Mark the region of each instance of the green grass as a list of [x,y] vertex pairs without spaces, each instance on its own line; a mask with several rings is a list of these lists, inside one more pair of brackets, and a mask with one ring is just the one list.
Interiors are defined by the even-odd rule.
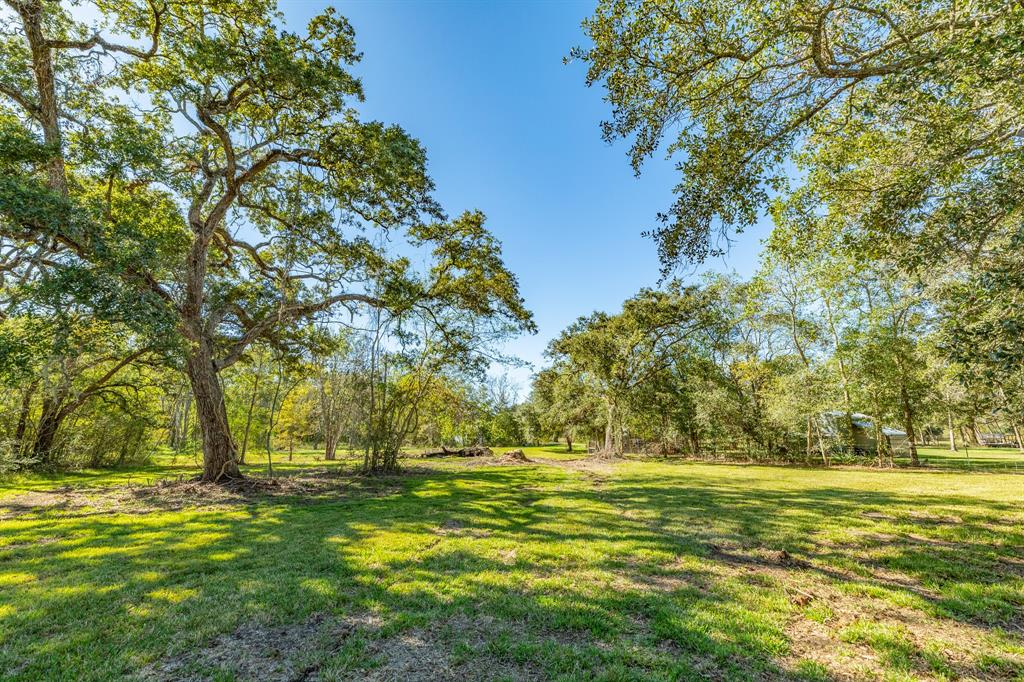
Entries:
[[[111,511],[109,487],[191,474],[191,462],[162,460],[138,470],[21,478],[8,484],[0,499],[0,679],[108,680],[144,670],[157,679],[241,679],[253,676],[252,657],[265,667],[257,679],[275,679],[272,666],[311,671],[323,679],[556,679],[560,680],[791,679],[1024,679],[1024,479],[1010,474],[747,466],[662,462],[587,463],[583,454],[553,447],[526,449],[534,465],[489,467],[457,460],[407,460],[408,473],[388,478],[352,478],[355,458],[334,463],[344,485],[313,497],[255,496],[228,503],[177,506],[158,495]],[[76,506],[31,506],[42,490],[80,484]],[[294,476],[322,463],[306,452],[291,464],[275,462],[275,472]]]
[[1024,473],[1024,453],[1016,448],[977,447],[966,449],[960,445],[958,452],[952,452],[946,447],[919,447],[919,457],[927,466],[975,470],[1004,470]]

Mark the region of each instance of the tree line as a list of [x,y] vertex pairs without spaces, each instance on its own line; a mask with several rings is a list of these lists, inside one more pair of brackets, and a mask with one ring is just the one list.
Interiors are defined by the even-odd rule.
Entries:
[[826,411],[869,414],[905,430],[912,444],[945,429],[952,444],[976,440],[980,421],[1020,439],[1024,356],[1024,248],[1024,106],[1019,96],[1024,60],[1024,7],[1010,2],[863,3],[690,0],[602,0],[583,28],[592,44],[572,50],[568,59],[587,65],[587,84],[603,88],[612,113],[602,128],[606,141],[628,140],[630,161],[638,174],[651,155],[667,152],[680,173],[673,200],[648,231],[658,247],[666,280],[678,266],[725,254],[744,229],[769,216],[774,224],[761,271],[750,282],[716,282],[637,295],[617,314],[582,318],[551,345],[552,369],[538,385],[556,403],[566,395],[561,386],[582,376],[597,403],[587,414],[604,414],[604,447],[617,450],[621,433],[655,433],[636,421],[660,414],[666,431],[698,451],[698,438],[711,436],[770,454],[828,455],[813,417]]
[[[995,380],[986,368],[954,359],[949,345],[950,327],[943,310],[956,302],[937,300],[933,290],[900,272],[891,260],[863,257],[863,251],[836,236],[777,228],[769,238],[760,270],[748,282],[726,275],[708,275],[695,285],[674,281],[661,289],[640,291],[613,314],[597,313],[580,318],[549,344],[550,365],[536,375],[531,396],[533,408],[549,435],[587,441],[608,454],[643,451],[662,454],[830,464],[834,461],[871,461],[891,465],[896,454],[918,464],[917,444],[936,444],[953,449],[976,446],[998,432],[1004,442],[1021,447],[1021,428],[1024,423],[1024,387],[1019,369]],[[870,414],[869,437],[878,448],[858,447],[855,423]],[[907,435],[896,449],[882,430],[894,426]]]
[[[375,331],[327,327],[307,330],[315,339],[297,353],[258,343],[221,378],[229,430],[235,441],[237,464],[273,467],[274,461],[299,455],[328,461],[356,457],[367,471],[394,470],[402,447],[435,448],[470,444],[515,445],[539,441],[543,436],[518,395],[518,388],[504,375],[486,377],[481,368],[469,368],[444,362],[420,337],[413,343],[383,347]],[[41,378],[8,390],[0,406],[0,442],[4,442],[3,468],[39,467],[88,468],[146,463],[155,452],[162,452],[183,463],[202,456],[202,433],[196,402],[187,376],[179,369],[162,362],[132,362],[98,393],[86,395],[84,388],[95,383],[102,359],[88,350],[72,364],[62,358],[52,366],[41,366]],[[43,402],[50,395],[74,396],[75,408],[66,397],[61,404],[67,415],[46,435],[47,449],[41,453],[36,449],[52,413]]]

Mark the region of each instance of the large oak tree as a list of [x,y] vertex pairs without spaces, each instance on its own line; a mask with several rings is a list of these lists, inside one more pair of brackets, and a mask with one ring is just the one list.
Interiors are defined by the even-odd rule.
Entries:
[[[350,69],[360,58],[349,22],[330,9],[312,19],[302,34],[286,30],[272,2],[204,0],[94,3],[103,20],[99,31],[88,29],[61,5],[40,0],[4,0],[11,10],[3,18],[0,100],[9,139],[20,139],[15,149],[35,148],[0,185],[0,226],[6,239],[39,246],[53,268],[86,268],[116,280],[131,296],[132,318],[177,351],[190,381],[203,437],[204,480],[215,481],[240,477],[219,374],[242,358],[255,341],[287,346],[298,322],[342,309],[357,317],[369,309],[458,310],[510,329],[532,328],[514,277],[502,263],[499,244],[485,231],[482,214],[470,212],[450,221],[433,199],[424,148],[399,127],[361,119],[362,86]],[[390,245],[397,240],[407,253],[429,253],[432,266],[421,276]]]

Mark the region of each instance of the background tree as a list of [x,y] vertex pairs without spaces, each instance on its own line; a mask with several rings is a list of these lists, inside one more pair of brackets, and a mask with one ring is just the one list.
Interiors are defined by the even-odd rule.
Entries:
[[[647,157],[663,149],[680,160],[676,198],[652,231],[666,272],[679,263],[724,253],[731,236],[760,220],[770,206],[783,242],[798,234],[818,235],[818,245],[804,252],[826,266],[812,268],[831,350],[819,366],[833,369],[841,391],[842,411],[852,414],[852,354],[868,362],[863,348],[850,348],[839,332],[859,304],[836,299],[850,290],[845,286],[853,244],[855,269],[873,261],[895,267],[933,307],[946,364],[962,367],[961,377],[984,375],[990,384],[1011,384],[1024,359],[1020,290],[1024,282],[1024,155],[1020,122],[1024,116],[1017,75],[1024,69],[1024,10],[1019,4],[995,2],[917,4],[874,0],[860,4],[643,0],[605,0],[583,26],[594,45],[571,53],[588,63],[587,84],[602,84],[612,107],[612,118],[602,126],[605,139],[629,138],[632,165],[638,173]],[[916,373],[904,365],[911,347],[874,336],[873,349],[899,361],[905,387]],[[902,409],[904,428],[913,432],[911,412]],[[880,357],[862,366],[881,371]],[[916,400],[909,393],[900,402],[907,408]],[[971,415],[964,433],[975,432]],[[986,392],[971,389],[972,401]],[[972,414],[993,411],[978,405]]]
[[326,352],[320,353],[314,357],[313,368],[313,380],[315,387],[315,412],[319,425],[319,430],[324,442],[324,456],[326,460],[336,460],[336,451],[339,443],[346,432],[351,433],[354,420],[355,401],[357,397],[352,354],[353,350],[347,334],[328,334]]
[[585,377],[570,362],[563,362],[544,369],[535,376],[532,386],[531,400],[539,417],[539,425],[545,437],[564,438],[568,451],[572,452],[576,440],[580,438],[591,438],[599,432],[598,417],[602,413],[600,397],[586,381]]
[[706,330],[714,314],[699,289],[674,285],[666,291],[645,290],[625,302],[621,313],[614,315],[599,312],[579,319],[550,343],[548,354],[556,362],[568,362],[586,383],[592,384],[603,404],[605,430],[604,451],[619,454],[622,450],[624,414],[629,396],[638,387],[650,381],[670,364],[673,351],[687,342],[690,337]]

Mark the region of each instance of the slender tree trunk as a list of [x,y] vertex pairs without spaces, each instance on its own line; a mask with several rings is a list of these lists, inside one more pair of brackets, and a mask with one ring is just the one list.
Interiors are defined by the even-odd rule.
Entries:
[[337,443],[340,438],[340,424],[338,403],[339,399],[338,390],[338,378],[335,371],[334,365],[323,369],[318,382],[318,386],[320,409],[320,423],[324,438],[325,460],[332,461],[336,459],[336,453]]
[[949,435],[949,450],[953,452],[957,452],[957,447],[955,437],[955,433],[952,412],[947,410],[947,423]]
[[189,377],[196,406],[196,412],[202,434],[204,458],[202,480],[208,482],[222,482],[243,477],[238,467],[236,448],[231,436],[224,397],[208,342],[204,339],[198,343],[196,349],[186,362],[186,370]]
[[177,450],[183,450],[190,444],[190,439],[194,433],[194,429],[192,409],[193,399],[191,391],[185,395],[184,417],[181,424],[181,428],[178,440],[178,445]]
[[614,408],[613,404],[610,400],[606,400],[607,420],[605,432],[604,446],[604,450],[609,453],[614,450]]
[[919,461],[913,422],[913,413],[908,394],[905,385],[901,384],[900,393],[906,433],[910,450],[912,464],[915,466],[919,465]]
[[168,444],[175,452],[180,452],[187,443],[189,423],[191,416],[191,393],[183,389],[175,398],[171,421],[170,420]]
[[806,425],[806,443],[805,448],[808,461],[812,458],[813,449],[812,426],[812,416],[807,414]]
[[279,367],[278,375],[271,403],[267,429],[265,447],[269,462],[272,451],[272,444],[273,432],[275,425],[275,414],[277,409],[277,405],[280,394],[281,385],[283,380],[283,370]]
[[831,304],[822,291],[823,300],[826,309],[828,325],[835,345],[835,355],[838,365],[842,382],[842,391],[849,445],[853,447],[856,442],[856,433],[853,421],[852,401],[849,386],[849,377],[844,357],[840,349],[841,341],[836,326]]
[[825,445],[823,436],[822,435],[819,423],[817,420],[813,420],[812,422],[815,435],[824,467],[828,468],[830,464],[829,454]]
[[573,440],[571,432],[566,432],[567,450],[570,454],[573,449]]
[[252,419],[253,412],[259,385],[260,376],[262,369],[262,358],[257,368],[257,373],[253,384],[243,435],[242,445],[239,458],[239,463],[244,465],[248,442]]
[[176,438],[179,428],[179,424],[181,417],[181,402],[179,393],[174,399],[171,405],[168,426],[168,430],[167,445],[176,451]]
[[1021,431],[1019,426],[1015,422],[1011,424],[1011,425],[1017,444],[1017,446],[1020,451],[1024,451],[1024,440],[1022,440],[1022,436]]

